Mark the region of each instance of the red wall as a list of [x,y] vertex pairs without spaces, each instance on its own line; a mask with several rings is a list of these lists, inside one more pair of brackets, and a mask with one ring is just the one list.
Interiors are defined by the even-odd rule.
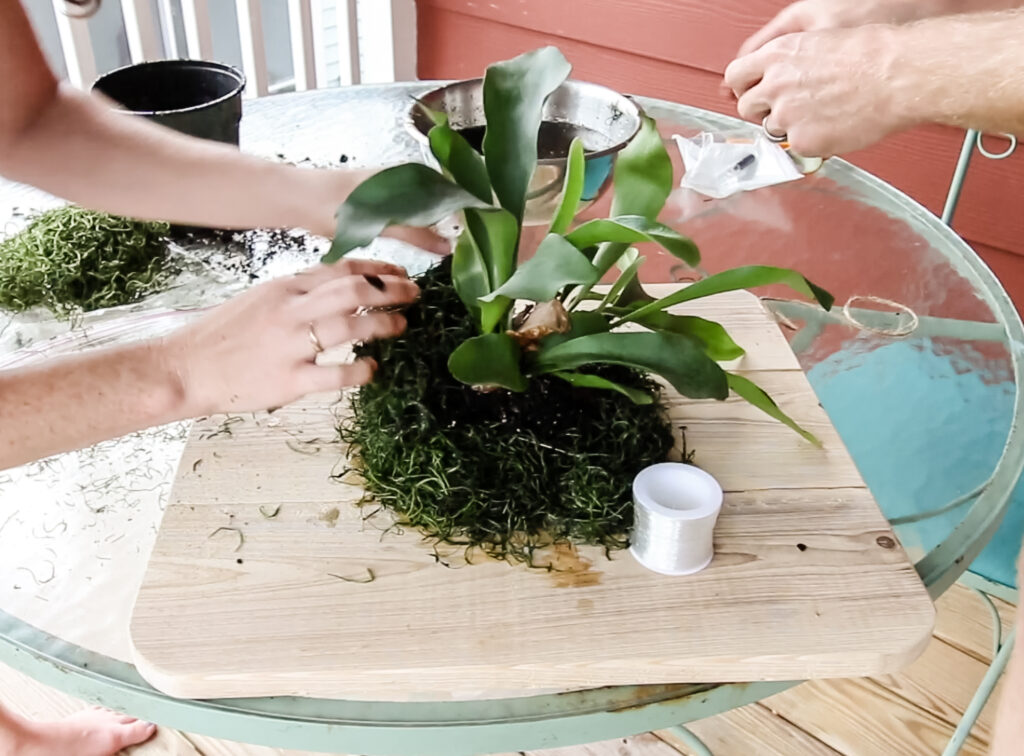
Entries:
[[[732,101],[719,89],[722,72],[743,39],[787,3],[781,0],[574,0],[418,0],[418,73],[421,79],[451,79],[477,77],[488,64],[546,44],[557,44],[574,64],[574,77],[599,82],[624,92],[662,98],[735,115]],[[992,267],[1021,309],[1024,302],[1024,149],[1005,161],[991,161],[976,154],[963,194],[954,226]],[[946,127],[926,127],[892,137],[877,146],[845,157],[903,190],[935,212],[940,212],[964,133]],[[991,137],[990,149],[1001,152],[1004,141]]]

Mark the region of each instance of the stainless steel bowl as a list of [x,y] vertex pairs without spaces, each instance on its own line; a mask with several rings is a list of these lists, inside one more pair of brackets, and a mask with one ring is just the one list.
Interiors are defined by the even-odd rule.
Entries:
[[[611,183],[615,157],[637,134],[641,125],[641,111],[631,99],[608,88],[592,83],[568,80],[549,96],[543,109],[543,121],[568,126],[568,131],[582,138],[585,150],[585,172],[583,198],[577,211],[582,211],[600,197]],[[482,78],[453,83],[431,91],[419,99],[431,109],[446,113],[453,129],[460,131],[485,126]],[[560,202],[568,155],[556,153],[540,159],[528,191],[524,223],[530,225],[549,223]],[[436,165],[429,146],[428,134],[434,122],[413,102],[407,114],[407,127],[421,144],[424,158]],[[566,139],[563,152],[567,151],[570,139]]]

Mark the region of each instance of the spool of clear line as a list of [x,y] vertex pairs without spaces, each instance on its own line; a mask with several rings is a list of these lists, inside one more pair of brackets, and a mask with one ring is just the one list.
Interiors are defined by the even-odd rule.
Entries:
[[633,482],[634,522],[630,551],[641,564],[652,571],[667,575],[685,575],[698,572],[709,564],[713,557],[713,531],[721,509],[723,492],[717,481],[705,471],[691,465],[667,462],[647,467],[638,474]]

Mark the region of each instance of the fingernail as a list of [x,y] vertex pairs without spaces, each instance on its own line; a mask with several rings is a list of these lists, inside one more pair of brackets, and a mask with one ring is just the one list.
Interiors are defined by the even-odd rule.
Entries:
[[382,291],[387,287],[381,278],[375,275],[366,274],[368,275],[364,275],[364,279],[371,285],[378,290]]

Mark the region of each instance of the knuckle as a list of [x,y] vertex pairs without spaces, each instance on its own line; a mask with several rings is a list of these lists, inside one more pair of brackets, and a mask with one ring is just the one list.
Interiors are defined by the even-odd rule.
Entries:
[[374,375],[374,366],[369,362],[365,360],[360,360],[348,366],[346,370],[342,373],[342,380],[343,384],[354,385],[363,385],[370,382]]
[[731,87],[735,87],[736,83],[738,66],[738,59],[730,63],[726,68],[723,77],[725,84]]
[[338,281],[336,285],[339,296],[348,303],[357,305],[362,304],[366,296],[366,290],[370,287],[360,276],[350,275],[346,275]]
[[366,331],[365,338],[376,338],[393,336],[401,332],[404,328],[405,318],[399,314],[395,313],[374,313],[365,317],[366,325]]
[[800,155],[809,156],[818,156],[824,154],[827,148],[826,141],[821,134],[812,129],[800,126],[795,126],[789,133],[789,142],[792,149]]
[[742,118],[746,120],[755,120],[756,115],[752,101],[749,97],[743,96],[737,103],[737,111]]
[[333,263],[333,269],[336,275],[340,277],[352,275],[354,268],[354,261],[347,259],[343,259]]
[[771,109],[772,119],[773,125],[777,128],[786,129],[790,122],[791,107],[785,98],[781,98],[773,103]]
[[388,289],[393,292],[395,300],[403,303],[413,301],[419,295],[420,289],[416,283],[408,279],[404,279],[389,283]]

